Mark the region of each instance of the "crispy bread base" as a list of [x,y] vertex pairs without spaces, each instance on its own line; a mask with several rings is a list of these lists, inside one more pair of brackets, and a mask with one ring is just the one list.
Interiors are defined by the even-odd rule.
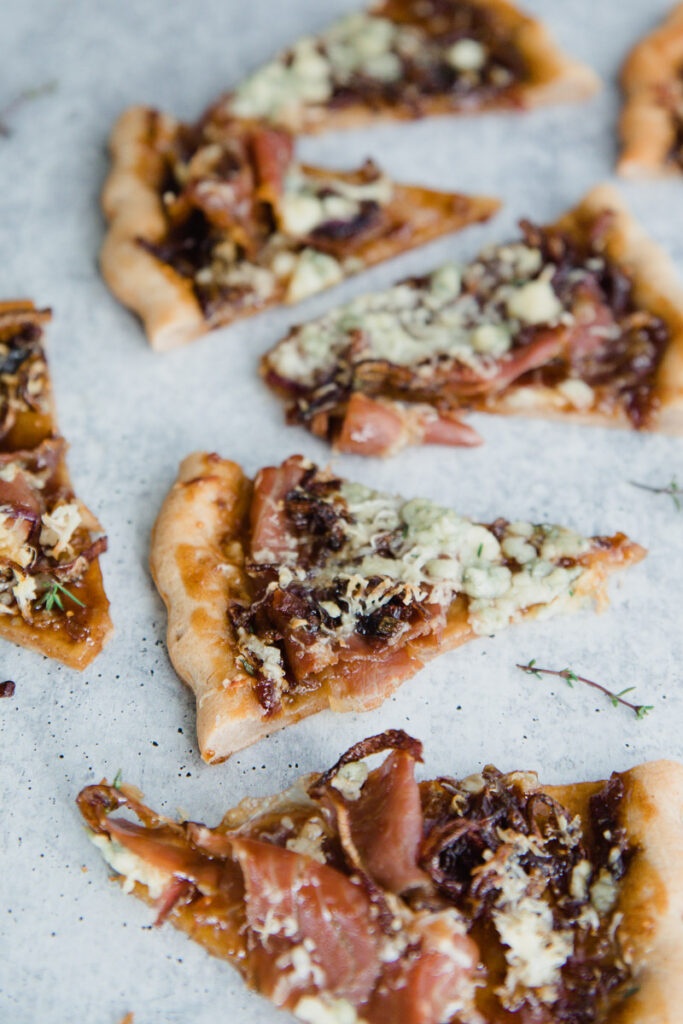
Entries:
[[[626,829],[630,841],[637,847],[623,884],[617,909],[624,916],[617,933],[624,952],[634,971],[635,992],[610,1012],[606,1024],[679,1024],[683,1002],[683,973],[680,968],[683,943],[683,887],[681,883],[681,857],[683,853],[683,764],[662,760],[641,765],[619,774],[624,784],[625,798],[622,804],[619,823]],[[590,796],[601,788],[603,782],[541,787],[585,821]]]
[[[669,327],[671,338],[656,375],[654,390],[657,407],[647,429],[670,434],[683,434],[683,292],[677,280],[674,266],[667,254],[649,238],[628,210],[618,192],[611,185],[601,184],[592,189],[577,206],[557,220],[557,226],[580,238],[600,216],[608,211],[613,215],[606,234],[605,252],[608,258],[626,270],[633,279],[635,302],[663,319]],[[534,416],[602,426],[631,428],[631,422],[624,411],[617,409],[583,411],[571,408],[555,389],[537,385],[521,388],[513,387],[472,407],[488,412]]]
[[621,75],[621,84],[625,99],[619,123],[622,151],[617,166],[618,174],[633,179],[683,174],[683,168],[668,159],[676,135],[673,120],[664,102],[667,87],[678,80],[680,67],[683,62],[683,4],[678,4],[672,10],[663,23],[634,47],[623,64]]
[[[171,117],[141,106],[126,110],[115,124],[110,141],[112,168],[102,193],[102,204],[109,226],[100,255],[101,270],[108,286],[118,299],[141,318],[153,349],[164,352],[187,343],[215,327],[225,325],[286,301],[286,283],[277,284],[271,296],[250,307],[227,304],[209,319],[205,317],[191,282],[138,244],[140,239],[155,245],[163,240],[167,229],[161,194],[165,172],[164,151],[172,140],[179,124]],[[499,200],[430,190],[415,186],[394,184],[392,201],[384,208],[394,230],[361,244],[353,253],[361,270],[465,226],[488,219],[500,206]],[[354,181],[354,173],[324,171],[326,177]]]
[[[617,933],[623,951],[635,974],[632,994],[610,1009],[604,1024],[679,1024],[683,993],[683,974],[680,970],[680,951],[683,946],[683,888],[681,884],[681,860],[683,848],[683,765],[673,761],[662,760],[644,763],[620,774],[625,793],[618,820],[636,849],[621,889],[617,910],[622,916]],[[272,811],[286,814],[290,805],[306,800],[306,792],[316,775],[307,775],[285,793],[259,799],[247,798],[226,814],[220,826],[227,830],[239,827],[256,815]],[[589,798],[603,787],[604,781],[559,785],[540,785],[534,772],[519,772],[514,774],[525,790],[545,792],[558,801],[573,815],[579,814],[586,828],[589,821]],[[180,905],[171,912],[170,922],[215,955],[225,957],[225,950],[210,927],[198,927],[193,918],[191,905]],[[146,886],[136,882],[132,891],[137,897],[152,905]]]
[[[509,93],[484,103],[465,108],[455,106],[450,95],[424,97],[419,104],[393,105],[373,98],[373,104],[353,103],[337,108],[320,105],[303,105],[276,119],[277,123],[295,133],[317,134],[331,130],[344,130],[367,126],[379,120],[403,121],[432,116],[482,112],[486,110],[521,109],[556,103],[579,101],[589,98],[601,89],[601,80],[591,68],[565,55],[557,46],[550,33],[543,24],[524,14],[506,0],[473,0],[477,5],[492,11],[509,32],[524,58],[529,70],[529,79]],[[222,96],[209,110],[208,116],[229,110],[232,94]],[[370,13],[384,17],[385,3],[379,2],[372,7]]]
[[[342,672],[334,668],[320,674],[318,688],[297,694],[280,713],[266,717],[255,695],[251,679],[240,666],[228,617],[228,608],[232,600],[247,597],[244,543],[252,491],[250,482],[237,464],[216,455],[198,452],[187,457],[180,466],[178,478],[162,505],[152,533],[150,565],[153,577],[168,610],[168,651],[178,675],[194,692],[197,704],[197,735],[202,758],[215,764],[266,735],[327,707],[335,711],[368,710],[379,705],[407,678],[415,674],[427,661],[476,637],[469,623],[465,598],[457,598],[449,610],[446,627],[440,638],[419,638],[407,646],[411,662],[397,671],[389,669],[380,687],[360,696],[345,688]],[[620,547],[589,556],[588,567],[568,604],[580,608],[589,597],[601,607],[607,603],[605,585],[608,574],[615,569],[640,560],[646,552],[626,539]],[[524,613],[524,618],[534,618],[544,610],[532,608]]]

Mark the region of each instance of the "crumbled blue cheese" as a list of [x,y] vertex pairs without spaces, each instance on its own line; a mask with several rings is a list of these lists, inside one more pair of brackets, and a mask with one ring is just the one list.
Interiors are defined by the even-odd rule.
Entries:
[[288,234],[295,237],[306,235],[322,225],[334,221],[351,222],[358,216],[361,210],[361,203],[369,201],[384,205],[391,200],[393,188],[389,179],[382,175],[372,182],[354,183],[334,178],[312,177],[297,169],[287,176],[280,208],[283,227]]
[[123,877],[122,889],[126,892],[131,892],[136,882],[147,887],[149,897],[153,900],[157,900],[174,876],[170,873],[162,870],[150,864],[118,842],[98,833],[91,833],[90,838],[92,842],[115,872]]
[[570,405],[579,410],[586,410],[592,407],[595,401],[595,393],[592,387],[582,380],[578,378],[570,378],[559,383],[557,389]]
[[29,527],[26,521],[11,514],[12,510],[0,508],[0,556],[16,564],[22,568],[26,568],[32,561],[34,556],[34,550],[27,542]]
[[[519,862],[519,857],[524,851],[524,845],[518,845],[517,851],[507,858],[497,874],[499,889],[493,920],[504,947],[507,966],[505,981],[499,993],[508,1009],[514,1010],[523,1000],[530,987],[543,1002],[552,1003],[557,996],[556,987],[560,977],[559,970],[575,950],[573,932],[554,929],[552,909],[549,904],[529,892],[531,880]],[[520,841],[526,837],[516,836]]]
[[[278,980],[278,988],[285,988],[290,990],[295,987],[303,988],[313,985],[319,987],[324,986],[326,979],[325,974],[321,967],[312,960],[311,952],[315,949],[310,939],[287,950],[277,958],[275,966],[283,973]],[[274,1002],[279,1005],[281,1001],[274,997]]]
[[594,908],[601,916],[610,912],[616,904],[619,893],[619,887],[612,874],[607,868],[602,868],[597,878],[590,888],[590,897],[591,903]]
[[334,257],[311,248],[305,248],[299,255],[286,294],[286,302],[295,303],[334,285],[340,282],[344,276],[343,270],[340,264]]
[[[339,357],[348,351],[351,333],[361,330],[363,346],[358,358],[384,360],[395,365],[415,367],[417,373],[429,374],[437,364],[442,370],[449,360],[468,367],[481,379],[495,374],[500,361],[509,352],[520,325],[556,324],[569,315],[555,293],[550,279],[553,267],[543,268],[540,250],[518,243],[487,250],[479,260],[462,267],[449,263],[434,271],[424,283],[399,285],[385,291],[362,296],[312,322],[302,325],[269,354],[269,363],[282,376],[308,386],[330,371]],[[302,224],[307,225],[323,215],[313,204],[303,203],[299,212]],[[586,393],[570,387],[564,401],[585,402]],[[463,277],[467,279],[468,288],[462,288]]]
[[336,999],[326,995],[314,996],[307,995],[301,998],[294,1008],[294,1015],[305,1024],[364,1024],[363,1020],[358,1016],[355,1009],[351,1003],[344,999]]
[[[542,900],[526,896],[504,909],[494,911],[493,919],[501,940],[505,947],[505,955],[508,966],[504,987],[505,995],[514,1003],[518,994],[521,1001],[525,989],[553,989],[559,980],[559,970],[574,951],[574,940],[572,931],[554,930],[552,908]],[[548,1001],[553,1001],[557,994],[551,991],[543,993]]]
[[570,883],[570,894],[573,899],[584,901],[588,898],[588,886],[592,873],[592,868],[590,862],[583,857],[573,868]]
[[12,587],[12,593],[22,616],[30,619],[31,603],[36,597],[36,581],[34,577],[22,573],[15,569],[14,572],[15,583]]
[[40,536],[40,545],[55,558],[59,558],[64,553],[71,554],[72,550],[70,542],[75,532],[81,524],[82,520],[80,506],[76,501],[57,505],[49,512],[44,512],[41,518],[42,524]]
[[303,37],[288,51],[263,66],[239,85],[231,101],[232,112],[239,116],[275,120],[295,120],[302,106],[324,104],[331,96],[336,85],[344,84],[356,73],[386,83],[398,79],[402,72],[402,62],[396,51],[401,48],[402,37],[408,34],[390,20],[359,13],[339,19],[317,37]]
[[590,549],[590,544],[589,540],[575,531],[567,528],[553,525],[542,527],[546,537],[541,547],[541,558],[552,561],[562,558],[578,558]]
[[448,48],[446,55],[447,62],[458,71],[479,71],[486,63],[487,55],[484,46],[474,39],[462,38]]
[[322,847],[326,834],[320,819],[314,816],[306,820],[298,834],[286,841],[286,849],[312,858],[320,863],[327,863]]
[[516,288],[507,301],[507,310],[509,315],[528,324],[552,323],[558,320],[563,311],[563,307],[548,280],[537,279],[526,283]]
[[351,762],[342,765],[330,783],[336,789],[340,792],[348,799],[353,801],[357,800],[360,796],[362,788],[369,774],[369,770],[365,762],[361,761]]
[[240,627],[238,631],[238,638],[240,650],[248,657],[252,656],[256,661],[259,668],[266,677],[282,688],[285,683],[285,673],[280,650],[275,646],[266,644],[255,635]]

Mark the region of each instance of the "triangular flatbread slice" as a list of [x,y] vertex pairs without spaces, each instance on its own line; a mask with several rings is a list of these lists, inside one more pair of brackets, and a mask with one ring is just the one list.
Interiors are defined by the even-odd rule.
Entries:
[[586,538],[563,527],[497,520],[491,525],[476,524],[424,498],[408,500],[335,477],[299,456],[260,471],[252,485],[239,466],[216,455],[196,453],[182,463],[177,481],[162,506],[152,535],[151,568],[157,587],[168,608],[168,647],[176,672],[196,692],[199,748],[206,761],[217,761],[283,726],[327,707],[338,711],[371,709],[379,704],[434,656],[520,620],[605,603],[606,575],[641,559],[645,551],[624,536]]
[[394,183],[370,161],[352,173],[300,165],[294,158],[292,139],[287,133],[258,124],[236,121],[190,127],[152,109],[134,108],[123,113],[110,138],[113,166],[103,193],[103,206],[110,225],[101,256],[102,273],[115,295],[141,317],[153,347],[161,351],[178,346],[210,330],[283,302],[291,304],[336,284],[349,275],[447,233],[489,218],[499,206],[498,200],[435,191]]
[[267,383],[289,402],[289,422],[300,423],[346,452],[388,456],[410,443],[473,444],[481,439],[460,418],[467,410],[548,417],[589,424],[683,433],[683,295],[669,258],[643,232],[612,187],[598,186],[557,222],[541,228],[523,220],[519,239],[488,248],[467,264],[448,264],[421,278],[407,280],[386,291],[365,296],[295,329],[262,359],[262,371]]
[[57,435],[50,382],[43,345],[43,325],[50,319],[50,310],[36,310],[29,301],[0,303],[0,539],[0,637],[39,651],[77,669],[86,667],[109,639],[112,629],[99,564],[99,555],[106,550],[106,538],[98,521],[72,491],[65,459],[66,441]]
[[600,1024],[677,1024],[683,991],[678,955],[683,937],[683,765],[673,761],[650,762],[612,774],[609,780],[545,786],[532,771],[499,772],[491,764],[467,778],[439,777],[417,783],[414,770],[423,753],[420,742],[398,729],[355,743],[327,772],[307,776],[278,797],[243,800],[215,827],[165,818],[145,806],[137,789],[103,783],[84,788],[77,801],[93,842],[127,890],[156,907],[158,925],[165,920],[238,969],[248,985],[305,1024],[477,1024],[502,1020],[591,1021]]
[[617,168],[621,175],[632,179],[683,174],[683,4],[677,4],[662,23],[635,46],[624,63],[621,74],[621,83],[624,96],[624,104],[620,120],[620,130],[622,149]]
[[316,132],[354,127],[384,118],[403,119],[495,109],[521,109],[541,104],[584,99],[597,92],[600,82],[594,71],[561,53],[544,26],[504,0],[384,0],[367,11],[344,16],[317,35],[306,36],[255,72],[211,109],[209,116],[219,118],[228,115],[268,120],[295,132]]

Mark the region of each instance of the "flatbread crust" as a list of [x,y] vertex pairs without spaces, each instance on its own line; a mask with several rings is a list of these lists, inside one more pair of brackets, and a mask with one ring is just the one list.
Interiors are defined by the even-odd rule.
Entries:
[[[618,191],[608,184],[601,184],[592,189],[577,206],[561,217],[555,224],[572,235],[580,237],[602,216],[611,215],[605,227],[605,253],[609,259],[627,271],[634,284],[634,298],[638,304],[663,319],[668,326],[671,337],[657,372],[654,385],[654,407],[652,415],[645,429],[671,434],[683,434],[683,290],[678,282],[674,266],[667,254],[648,236],[626,207]],[[585,411],[568,407],[567,400],[552,388],[536,385],[521,388],[513,386],[497,395],[493,395],[472,407],[484,411],[506,414],[530,415],[601,426],[631,428],[631,423],[625,411],[619,408],[606,410],[594,409]]]
[[[170,658],[179,676],[194,692],[197,705],[197,734],[201,755],[209,763],[217,763],[268,734],[328,707],[333,711],[368,710],[378,706],[431,659],[476,638],[468,619],[466,599],[459,597],[451,604],[444,632],[438,640],[433,637],[418,638],[407,645],[411,664],[399,672],[388,672],[380,688],[360,696],[345,687],[343,675],[337,667],[318,673],[319,686],[307,692],[296,692],[279,713],[266,716],[255,695],[251,678],[240,666],[227,613],[231,601],[248,596],[247,579],[244,569],[246,535],[252,490],[251,483],[237,464],[213,454],[198,452],[187,457],[180,466],[178,477],[162,506],[152,532],[150,562],[152,575],[168,611],[167,641]],[[575,588],[571,603],[578,609],[589,596],[601,610],[607,603],[606,582],[609,572],[641,559],[645,551],[626,539],[620,547],[595,554]],[[531,619],[542,613],[542,608],[529,608],[522,616]]]
[[[492,12],[510,34],[512,43],[520,50],[529,71],[529,79],[515,86],[509,96],[503,95],[478,105],[459,107],[449,95],[424,96],[418,104],[389,104],[373,96],[372,104],[353,103],[340,107],[330,107],[323,104],[301,104],[274,121],[293,132],[315,134],[331,130],[353,129],[366,126],[380,120],[404,121],[430,116],[477,113],[487,110],[526,109],[544,105],[585,100],[597,93],[602,87],[602,81],[591,68],[565,55],[558,47],[549,31],[543,24],[523,13],[506,0],[472,0],[472,4]],[[210,107],[206,117],[219,116],[230,110],[233,93],[227,93]],[[370,7],[369,14],[380,17],[392,15],[382,0]]]
[[[101,272],[114,295],[141,318],[152,347],[162,352],[181,346],[211,330],[286,301],[287,282],[276,283],[271,295],[250,306],[231,306],[227,301],[215,315],[205,316],[190,279],[183,276],[139,244],[141,240],[153,246],[162,242],[168,229],[161,195],[166,175],[165,153],[180,126],[174,118],[149,108],[135,107],[125,110],[116,123],[109,140],[113,166],[103,189],[102,204],[109,226],[100,255]],[[355,270],[345,270],[345,277],[448,233],[491,217],[501,204],[495,199],[434,191],[415,186],[393,183],[392,199],[383,208],[392,230],[366,241],[354,249]],[[354,182],[355,173],[325,171],[325,177]],[[315,173],[316,169],[304,166],[303,170]]]
[[[680,969],[683,940],[683,894],[681,857],[683,849],[683,765],[673,761],[662,760],[642,764],[628,771],[618,773],[624,785],[625,795],[620,809],[619,822],[636,848],[622,886],[617,909],[623,916],[617,932],[624,952],[634,971],[634,992],[609,1015],[606,1024],[679,1024],[683,1002],[683,974]],[[563,786],[542,786],[544,790],[586,821],[589,798],[603,786],[603,781]]]
[[675,124],[667,99],[673,88],[680,83],[680,70],[683,65],[683,4],[678,4],[671,11],[664,22],[635,46],[624,63],[621,73],[621,84],[625,99],[619,124],[622,150],[617,166],[618,174],[634,179],[683,174],[683,168],[669,158],[676,136]]

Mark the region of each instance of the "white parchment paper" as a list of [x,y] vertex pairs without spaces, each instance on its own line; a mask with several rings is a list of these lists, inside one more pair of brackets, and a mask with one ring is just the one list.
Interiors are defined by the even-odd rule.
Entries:
[[[131,1010],[137,1024],[267,1024],[281,1015],[245,989],[236,973],[170,928],[150,930],[153,913],[108,881],[108,870],[85,836],[73,801],[81,786],[122,770],[125,779],[140,786],[154,807],[214,823],[236,800],[281,789],[298,773],[327,766],[352,742],[388,727],[403,727],[425,741],[427,773],[467,774],[492,761],[502,769],[535,768],[550,782],[599,777],[652,757],[683,757],[682,632],[683,517],[669,499],[632,488],[630,479],[658,485],[683,477],[682,440],[538,422],[477,417],[486,445],[478,450],[416,449],[388,461],[336,459],[337,470],[379,487],[432,497],[485,521],[498,516],[564,522],[588,533],[623,530],[649,548],[647,561],[613,581],[609,612],[522,626],[475,642],[433,663],[378,711],[362,715],[320,714],[213,768],[201,763],[195,742],[193,701],[168,663],[164,642],[165,614],[146,569],[150,527],[182,457],[195,448],[213,449],[242,463],[249,472],[298,451],[325,462],[330,452],[303,430],[284,427],[281,407],[256,378],[257,357],[293,324],[353,295],[430,268],[445,258],[472,257],[485,240],[504,238],[520,216],[553,219],[594,183],[612,176],[618,96],[614,78],[624,53],[667,10],[667,0],[527,0],[527,9],[544,17],[565,49],[592,64],[605,78],[604,92],[592,102],[516,116],[435,120],[301,141],[307,159],[350,167],[371,154],[399,179],[502,196],[506,205],[495,221],[416,251],[294,309],[279,310],[227,329],[169,356],[153,355],[136,320],[109,295],[95,265],[103,228],[97,197],[108,165],[104,147],[111,122],[124,106],[142,101],[193,119],[207,102],[280,46],[354,6],[354,0],[173,0],[116,0],[4,0],[0,6],[0,105],[25,89],[55,79],[57,90],[13,113],[10,138],[0,138],[0,296],[28,296],[55,309],[48,341],[61,427],[71,444],[70,463],[77,491],[105,523],[111,546],[102,563],[117,634],[102,656],[82,674],[0,642],[0,679],[15,679],[16,695],[0,703],[0,1021],[6,1024],[116,1023]],[[683,268],[683,181],[622,186],[634,211]],[[542,665],[573,668],[617,690],[634,685],[636,700],[656,707],[643,722],[588,689],[525,676],[514,665],[535,656]]]

